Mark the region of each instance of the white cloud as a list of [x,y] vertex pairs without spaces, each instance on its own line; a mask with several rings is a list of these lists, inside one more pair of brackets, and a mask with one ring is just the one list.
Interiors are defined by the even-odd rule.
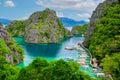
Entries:
[[83,13],[85,14],[77,14],[77,16],[83,19],[84,18],[90,18],[91,16],[91,14],[87,13]]
[[106,0],[102,0],[102,2],[104,1]]
[[18,19],[19,20],[24,20],[28,19],[28,16],[24,16]]
[[62,12],[58,12],[58,10],[56,13],[58,17],[64,17],[64,14]]
[[6,8],[7,7],[11,7],[9,8],[14,7],[15,7],[15,5],[13,1],[9,0],[7,0],[7,2],[6,0],[4,4]]
[[[70,17],[69,16],[74,19],[79,20],[84,20],[89,21],[88,17],[89,19],[92,13],[94,9],[95,11],[95,9],[100,2],[102,2],[102,0],[37,0],[36,3],[38,5],[45,8],[50,8],[61,12],[66,11],[67,13],[64,12],[64,15],[63,13],[61,14],[62,13],[57,13],[58,16],[62,15],[62,16],[66,17]],[[69,14],[68,12],[69,10]]]
[[83,10],[87,12],[89,12],[93,10],[94,10],[97,5],[97,1],[93,0],[48,0],[50,1],[46,0],[37,0],[36,4],[44,7],[48,7],[56,9],[67,9],[76,10],[83,11]]
[[87,13],[83,13],[81,14],[77,14],[77,16],[78,16],[80,20],[84,20],[88,22],[89,22],[89,18],[91,17],[91,14]]
[[26,15],[17,19],[18,20],[25,20],[29,18],[32,13],[30,12],[31,13],[25,14]]

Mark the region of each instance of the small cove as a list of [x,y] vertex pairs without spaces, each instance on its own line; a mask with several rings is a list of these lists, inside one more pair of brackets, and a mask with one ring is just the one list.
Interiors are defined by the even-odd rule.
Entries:
[[77,35],[75,36],[71,37],[73,38],[67,37],[66,37],[60,40],[60,43],[56,43],[40,44],[34,44],[26,43],[24,42],[24,38],[18,37],[14,38],[17,42],[17,43],[21,45],[25,53],[24,56],[24,61],[17,65],[18,67],[22,67],[26,66],[33,61],[33,59],[37,58],[35,57],[40,57],[49,61],[61,59],[64,59],[68,57],[71,57],[75,60],[77,60],[78,56],[79,56],[78,51],[74,50],[70,51],[69,50],[65,50],[65,48],[66,46],[73,47],[78,43],[82,43],[84,39],[85,38],[81,36],[83,35]]
[[[56,60],[60,59],[64,59],[70,57],[71,57],[75,60],[78,60],[80,55],[79,53],[83,52],[81,51],[83,50],[76,51],[78,50],[65,50],[65,47],[69,46],[70,47],[74,47],[76,44],[81,43],[83,42],[84,38],[82,35],[75,35],[72,37],[66,37],[62,39],[61,39],[59,43],[55,43],[43,44],[34,44],[26,43],[24,42],[24,38],[18,37],[13,38],[17,41],[17,43],[21,45],[25,53],[24,55],[24,59],[23,62],[19,63],[21,64],[16,65],[21,68],[26,66],[30,64],[36,57],[39,57],[47,60],[48,61]],[[88,67],[86,70],[84,67],[80,67],[80,69],[88,74],[93,77],[94,77],[95,74],[90,71],[92,71],[92,67]],[[88,56],[87,64],[89,65],[90,58]]]

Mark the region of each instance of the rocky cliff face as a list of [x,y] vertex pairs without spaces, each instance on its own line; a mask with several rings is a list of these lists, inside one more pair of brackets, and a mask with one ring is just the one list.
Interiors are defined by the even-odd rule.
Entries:
[[93,10],[93,13],[90,19],[90,22],[87,33],[85,36],[85,40],[83,44],[87,47],[88,47],[90,36],[91,38],[92,33],[94,33],[95,23],[96,25],[97,21],[99,21],[101,18],[103,14],[103,12],[105,8],[105,7],[109,7],[111,5],[115,2],[120,1],[120,0],[105,0],[104,2],[99,4],[95,10],[94,12]]
[[26,26],[25,30],[26,34],[26,42],[31,43],[54,43],[58,42],[60,38],[64,38],[63,37],[68,35],[69,31],[68,31],[64,28],[62,24],[59,20],[56,15],[56,12],[52,10],[48,9],[45,10],[41,12],[36,12],[30,16],[30,17],[26,22]]
[[12,36],[25,37],[25,41],[28,43],[56,43],[60,40],[58,39],[65,37],[63,36],[67,36],[71,33],[66,29],[65,29],[60,21],[56,15],[56,12],[52,10],[48,9],[45,10],[40,12],[40,11],[34,13],[30,16],[28,20],[24,21],[14,21],[9,24],[6,29],[8,29],[6,30],[12,34]]
[[23,50],[17,45],[9,34],[2,26],[1,24],[0,26],[0,56],[4,56],[8,62],[10,62],[14,64],[16,64],[20,63],[23,59]]
[[120,6],[119,2],[116,2],[119,0],[116,0],[112,1],[114,0],[109,1],[111,0],[107,0],[101,4],[99,4],[103,6],[98,6],[96,10],[93,14],[91,18],[90,27],[89,25],[89,30],[86,36],[86,42],[84,42],[84,45],[89,49],[92,54],[92,56],[97,58],[100,61],[107,56],[120,53]]

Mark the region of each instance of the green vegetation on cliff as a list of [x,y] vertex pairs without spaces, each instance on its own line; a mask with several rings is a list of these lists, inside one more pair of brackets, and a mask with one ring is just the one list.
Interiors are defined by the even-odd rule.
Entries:
[[66,37],[64,36],[68,36],[69,32],[69,31],[65,29],[60,21],[56,15],[56,12],[47,8],[47,9],[44,10],[40,12],[36,12],[32,14],[28,20],[26,22],[26,42],[31,43],[57,43],[60,39],[61,38]]
[[16,64],[20,63],[23,59],[23,55],[24,53],[20,46],[15,42],[7,31],[1,26],[0,27],[0,56],[3,56],[7,61],[11,63]]
[[101,67],[102,66],[105,73],[111,74],[114,80],[118,80],[120,79],[119,75],[120,77],[120,66],[119,68],[120,64],[120,57],[119,59],[120,53],[120,5],[116,2],[111,5],[106,7],[107,6],[104,6],[104,10],[102,16],[99,21],[95,24],[94,31],[91,36],[88,42],[87,41],[87,45],[93,56],[94,57],[95,57],[100,61],[102,61]]
[[[0,39],[0,55],[5,57],[8,62],[13,62],[11,63],[16,64],[22,61],[23,60],[23,56],[24,52],[23,51],[19,45],[17,45],[15,41],[11,39],[10,41],[10,38],[7,42],[7,40],[4,41],[1,37]],[[8,57],[7,58],[7,56],[8,56]],[[11,58],[11,59],[10,60],[10,58]],[[17,59],[16,60],[16,58],[17,58]]]
[[16,37],[20,36],[18,37],[24,37],[25,35],[25,21],[20,20],[16,20],[12,22],[6,26],[7,31],[13,36]]
[[56,15],[56,12],[47,8],[47,9],[44,10],[40,12],[39,11],[34,13],[25,21],[16,20],[10,23],[6,28],[7,30],[12,36],[17,37],[25,37],[25,41],[28,43],[55,43],[59,42],[60,38],[62,38],[71,34],[70,33],[67,29],[65,29],[59,19]]
[[98,58],[98,59],[102,59],[103,58],[107,55],[111,55],[117,52],[120,52],[119,47],[120,49],[120,15],[119,17],[120,13],[120,8],[119,4],[115,3],[114,4],[104,10],[104,13],[101,19],[99,19],[101,20],[97,22],[94,32],[91,37],[89,43],[89,47],[90,51],[94,54],[92,55]]
[[14,66],[6,61],[5,57],[4,57],[0,55],[0,80],[16,80],[17,76],[19,72],[19,69]]
[[4,30],[1,24],[0,26],[0,80],[16,80],[18,72],[19,72],[19,69],[14,66],[13,65],[13,64],[17,64],[23,60],[23,50],[19,47],[21,46],[18,46],[9,34],[9,33]]
[[0,55],[3,55],[7,53],[10,54],[12,52],[10,50],[6,45],[2,38],[0,38]]
[[82,25],[73,27],[72,32],[74,34],[86,34],[88,29],[88,24],[86,24]]
[[108,56],[102,60],[102,62],[101,66],[103,67],[103,71],[112,75],[114,79],[112,80],[120,80],[120,53],[115,53],[117,54],[114,54],[110,56]]

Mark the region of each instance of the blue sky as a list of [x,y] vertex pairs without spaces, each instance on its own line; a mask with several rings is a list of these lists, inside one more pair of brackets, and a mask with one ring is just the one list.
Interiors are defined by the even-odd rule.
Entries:
[[99,3],[103,1],[104,0],[0,0],[0,18],[5,18],[14,20],[15,19],[26,19],[34,12],[44,10],[45,8],[49,8],[55,10],[57,13],[58,17],[66,17],[71,18],[77,20],[84,20],[88,21],[88,17],[89,19],[91,15],[93,10],[96,8]]

